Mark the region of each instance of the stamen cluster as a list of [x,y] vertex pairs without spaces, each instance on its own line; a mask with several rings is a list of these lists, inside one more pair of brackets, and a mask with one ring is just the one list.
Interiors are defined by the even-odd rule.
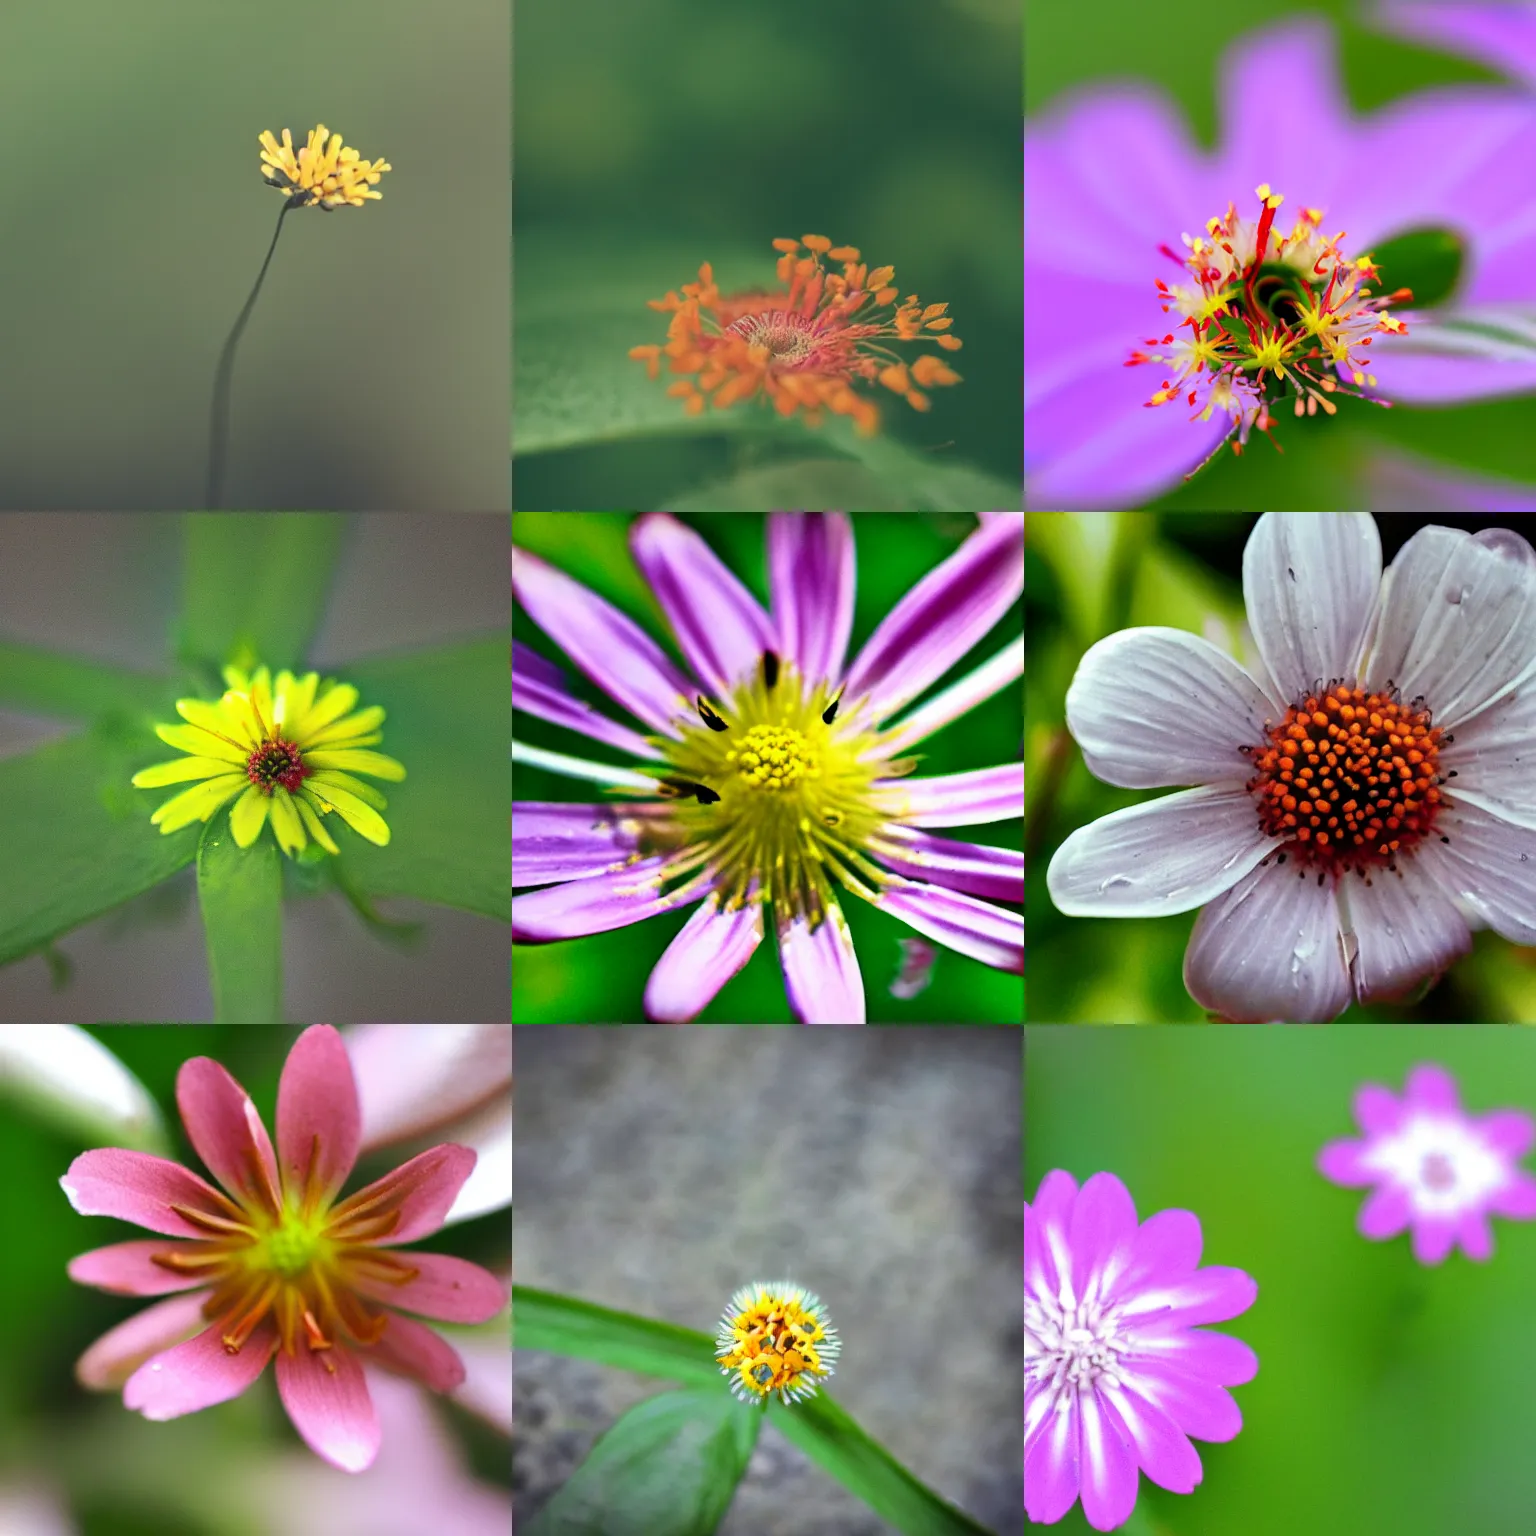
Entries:
[[841,1346],[817,1296],[787,1282],[745,1287],[736,1293],[721,1323],[715,1350],[722,1374],[732,1377],[732,1393],[743,1401],[765,1402],[776,1391],[785,1404],[814,1395],[819,1381],[831,1375]]
[[295,743],[279,738],[265,740],[252,751],[246,765],[246,776],[262,793],[271,796],[278,785],[292,793],[297,792],[304,779],[313,772],[305,763],[299,747]]

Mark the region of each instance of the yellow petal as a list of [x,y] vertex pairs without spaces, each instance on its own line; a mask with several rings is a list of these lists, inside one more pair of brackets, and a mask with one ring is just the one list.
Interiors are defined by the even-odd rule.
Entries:
[[[387,808],[388,802],[382,792],[370,784],[334,769],[321,769],[306,780],[306,785],[318,787],[332,785],[350,793],[381,812]],[[324,798],[323,789],[319,797]]]
[[157,809],[151,817],[151,822],[159,825],[163,834],[169,834],[197,820],[206,821],[220,807],[248,784],[243,774],[227,774],[207,781],[172,798]]
[[293,728],[304,733],[304,739],[309,739],[325,727],[338,720],[354,708],[359,696],[357,688],[347,684],[335,684],[317,700],[303,721],[293,722]]
[[249,785],[230,812],[230,826],[237,845],[242,848],[250,848],[259,836],[266,820],[270,798],[254,785]]
[[304,755],[306,763],[318,769],[336,769],[368,774],[374,777],[397,782],[407,777],[404,766],[386,755],[370,751],[350,749],[338,749],[314,751],[306,749]]
[[154,788],[195,779],[205,779],[229,773],[230,767],[228,762],[202,757],[185,757],[152,766],[135,774],[130,782],[137,788]]
[[308,730],[295,738],[302,747],[319,746],[366,735],[375,731],[385,718],[385,710],[378,706],[372,706],[313,732]]
[[292,799],[286,790],[278,785],[269,802],[271,820],[274,832],[283,851],[289,854],[303,850],[307,840],[303,825],[295,808]]
[[[194,699],[176,700],[176,709],[189,723],[221,738],[226,738],[249,749],[257,745],[257,739],[253,733],[249,717],[234,709],[226,709],[222,702],[217,705]],[[226,693],[225,700],[235,697]]]
[[311,791],[312,779],[305,783],[305,790],[341,815],[359,834],[380,846],[388,845],[390,833],[387,825],[375,810],[349,791],[337,787],[333,782],[327,783],[322,791]]
[[154,729],[158,737],[167,744],[195,756],[213,758],[244,767],[250,754],[232,741],[192,725],[157,725]]
[[277,686],[277,704],[281,723],[286,729],[291,739],[298,740],[297,731],[310,711],[319,679],[319,673],[311,671],[299,679],[286,670],[279,675]]
[[294,798],[294,803],[307,829],[314,840],[332,854],[339,854],[340,850],[326,830],[319,816],[305,797],[299,796]]

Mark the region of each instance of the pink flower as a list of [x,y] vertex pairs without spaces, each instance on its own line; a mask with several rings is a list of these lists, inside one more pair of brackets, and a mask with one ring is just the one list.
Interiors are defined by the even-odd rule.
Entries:
[[1357,1223],[1361,1235],[1374,1241],[1390,1239],[1411,1226],[1414,1258],[1426,1265],[1440,1264],[1458,1243],[1471,1260],[1486,1260],[1493,1251],[1488,1215],[1517,1220],[1536,1220],[1536,1179],[1517,1165],[1536,1139],[1536,1124],[1523,1112],[1506,1109],[1475,1117],[1461,1110],[1455,1080],[1440,1066],[1421,1065],[1410,1070],[1403,1099],[1375,1083],[1362,1086],[1354,1098],[1354,1114],[1366,1137],[1332,1142],[1321,1148],[1316,1165],[1326,1179],[1347,1187],[1376,1186],[1360,1210]]
[[362,1367],[377,1364],[445,1392],[465,1379],[460,1357],[437,1333],[393,1308],[451,1322],[481,1323],[506,1305],[506,1289],[482,1267],[452,1256],[385,1250],[435,1233],[475,1164],[475,1153],[454,1143],[436,1146],[343,1200],[336,1200],[359,1155],[360,1115],[355,1079],[340,1035],[319,1024],[303,1032],[285,1061],[276,1102],[277,1155],[249,1096],[222,1066],[208,1058],[189,1059],[178,1074],[177,1100],[189,1140],[224,1192],[175,1162],[123,1149],[90,1150],[75,1159],[61,1185],[79,1214],[114,1216],[171,1237],[114,1244],[79,1255],[67,1266],[71,1279],[115,1293],[148,1296],[181,1293],[134,1316],[96,1341],[76,1365],[82,1383],[99,1389],[123,1384],[124,1404],[152,1420],[168,1420],[236,1397],[254,1383],[275,1354],[278,1391],[296,1430],[319,1456],[347,1472],[367,1469],[379,1448],[379,1426]]

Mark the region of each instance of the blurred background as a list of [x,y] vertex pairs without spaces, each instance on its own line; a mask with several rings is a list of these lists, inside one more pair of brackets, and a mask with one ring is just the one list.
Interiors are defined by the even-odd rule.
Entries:
[[235,365],[226,504],[241,508],[490,510],[508,505],[503,426],[507,418],[508,7],[499,0],[462,0],[428,8],[409,0],[268,0],[258,10],[186,0],[61,0],[0,10],[0,199],[11,212],[0,254],[0,286],[9,295],[0,372],[0,508],[201,508],[215,362],[263,261],[284,198],[260,179],[258,134],[290,127],[298,144],[322,121],[368,159],[390,161],[379,201],[330,213],[308,208],[290,214]]
[[[654,964],[694,910],[690,907],[625,928],[576,940],[514,947],[512,974],[513,1019],[521,1023],[640,1022],[644,986]],[[938,945],[930,986],[904,1001],[888,994],[902,964],[900,941],[916,931],[846,892],[841,902],[860,958],[870,1022],[1019,1023],[1023,1017],[1023,979]],[[548,559],[634,618],[684,667],[658,605],[628,552],[626,515],[515,513],[512,542]],[[850,660],[899,598],[954,550],[977,526],[973,516],[855,514],[857,580]],[[1021,728],[1020,693],[1009,687],[916,746],[922,776],[958,772],[1018,760]],[[723,987],[698,1023],[791,1023],[774,935],[767,933],[748,964]],[[684,515],[767,608],[766,521],[757,516]],[[552,641],[520,610],[513,611],[513,637],[563,669],[573,690],[611,719],[627,719],[623,710],[581,675]],[[587,801],[603,799],[602,787],[519,763],[514,766],[514,804],[519,801]],[[519,711],[513,723],[518,739],[546,749],[613,764],[623,761],[614,750]],[[938,831],[958,840],[1021,848],[1023,824],[1005,821]],[[1021,627],[1021,618],[1010,614],[931,690],[971,671]]]
[[[514,505],[525,508],[993,507],[1018,506],[1022,445],[1019,85],[1020,15],[1017,0],[897,0],[880,7],[791,0],[769,7],[672,0],[617,6],[608,0],[518,0],[515,50]],[[948,304],[965,349],[952,361],[965,382],[935,392],[932,412],[920,416],[884,390],[882,440],[866,445],[836,424],[817,433],[745,405],[693,419],[626,352],[631,345],[664,341],[667,319],[645,303],[695,279],[700,262],[712,261],[723,292],[774,283],[772,238],[809,232],[858,246],[872,264],[894,264],[901,292]]]
[[[1041,1022],[1202,1023],[1207,1016],[1183,988],[1182,959],[1196,913],[1152,919],[1082,919],[1062,916],[1047,893],[1046,872],[1052,854],[1070,832],[1108,813],[1170,791],[1124,791],[1091,776],[1065,724],[1065,694],[1083,654],[1095,641],[1116,630],[1137,625],[1168,625],[1201,634],[1241,657],[1247,654],[1241,580],[1242,550],[1258,517],[1252,513],[1033,513],[1026,519],[1027,781],[1026,906],[1029,939],[1030,1017]],[[1536,1022],[1536,952],[1484,931],[1474,934],[1473,949],[1418,1001],[1350,1007],[1342,1021],[1467,1021]],[[1378,514],[1384,562],[1389,562],[1418,528],[1430,523],[1472,530],[1513,522],[1499,516]]]
[[[659,1029],[628,1031],[518,1030],[519,1115],[516,1131],[518,1282],[712,1333],[734,1290],[753,1281],[789,1278],[820,1295],[844,1345],[829,1393],[914,1474],[1001,1536],[1021,1531],[1021,1355],[1018,1033],[993,1031],[736,1030],[724,1035]],[[514,1357],[514,1502],[520,1524],[551,1496],[614,1418],[663,1384],[586,1361],[519,1350]],[[765,1425],[720,1536],[880,1536],[891,1529],[786,1442],[770,1422]]]
[[[1241,1267],[1257,1280],[1258,1300],[1248,1313],[1216,1328],[1249,1342],[1260,1358],[1256,1380],[1233,1390],[1245,1427],[1230,1444],[1196,1442],[1205,1478],[1190,1496],[1171,1495],[1143,1480],[1129,1536],[1287,1536],[1299,1531],[1351,1532],[1353,1536],[1501,1536],[1522,1528],[1536,1499],[1536,1467],[1529,1454],[1530,1386],[1536,1363],[1528,1297],[1536,1283],[1536,1225],[1494,1220],[1494,1258],[1476,1265],[1458,1251],[1436,1268],[1416,1264],[1407,1237],[1372,1243],[1356,1234],[1356,1213],[1369,1191],[1337,1188],[1315,1171],[1316,1152],[1328,1141],[1359,1136],[1350,1101],[1363,1082],[1376,1082],[1400,1096],[1410,1066],[1437,1062],[1459,1080],[1463,1109],[1476,1115],[1507,1107],[1536,1112],[1536,1041],[1521,1032],[1488,1028],[1081,1031],[1032,1026],[1026,1031],[1025,1190],[1030,1199],[1049,1170],[1064,1168],[1081,1181],[1103,1169],[1125,1181],[1142,1221],[1166,1207],[1192,1210],[1203,1224],[1203,1263]],[[1079,1506],[1051,1531],[1072,1536],[1089,1531]]]

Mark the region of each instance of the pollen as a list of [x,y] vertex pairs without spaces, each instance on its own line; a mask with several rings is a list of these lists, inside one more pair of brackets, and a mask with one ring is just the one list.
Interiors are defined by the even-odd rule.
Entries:
[[778,792],[806,778],[821,778],[821,769],[818,755],[800,731],[792,727],[759,725],[753,727],[742,737],[740,746],[726,751],[726,761],[736,764],[741,780],[751,789]]
[[303,781],[312,771],[304,762],[302,754],[297,744],[280,738],[262,741],[250,754],[245,769],[247,779],[265,795],[271,796],[278,785],[292,793],[297,792]]
[[716,1358],[723,1375],[730,1377],[733,1394],[743,1401],[763,1403],[776,1392],[786,1404],[814,1395],[820,1382],[832,1375],[841,1346],[819,1297],[787,1281],[746,1286],[735,1294],[720,1323],[716,1341]]

